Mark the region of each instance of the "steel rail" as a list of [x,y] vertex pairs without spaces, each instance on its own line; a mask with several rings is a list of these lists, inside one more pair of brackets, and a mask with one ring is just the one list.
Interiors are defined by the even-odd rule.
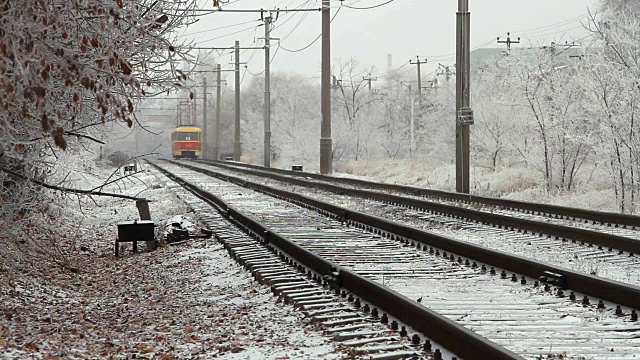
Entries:
[[192,170],[207,175],[267,194],[309,206],[347,221],[362,224],[369,228],[397,236],[403,237],[422,244],[438,248],[477,261],[536,279],[543,277],[548,272],[561,275],[564,281],[563,289],[570,289],[600,299],[608,301],[634,309],[638,309],[638,299],[640,299],[640,287],[581,273],[558,266],[520,257],[500,251],[464,242],[448,237],[435,234],[371,215],[355,211],[298,194],[256,183],[240,178],[226,175],[184,163],[167,160],[169,162]]
[[[274,246],[308,268],[316,272],[325,278],[335,278],[335,285],[346,289],[370,303],[380,308],[399,320],[424,334],[441,345],[467,360],[482,360],[486,359],[505,360],[522,360],[523,358],[445,317],[386,287],[365,278],[353,272],[319,256],[313,252],[302,247],[249,216],[242,213],[218,197],[185,180],[154,163],[149,161],[152,166],[203,200],[213,205],[222,214],[230,220],[250,230],[255,234],[263,238],[266,243]],[[240,185],[252,187],[251,185],[238,178],[230,180]]]
[[619,225],[635,227],[640,227],[640,216],[598,211],[547,204],[466,194],[422,188],[408,185],[388,184],[358,179],[342,178],[314,173],[272,168],[267,169],[261,166],[237,162],[214,160],[199,160],[206,163],[229,164],[234,166],[258,169],[264,171],[284,174],[299,177],[307,177],[319,180],[344,183],[351,185],[389,191],[395,191],[412,195],[431,197],[461,202],[483,204],[501,207],[511,210],[528,211],[543,214],[555,215],[570,218],[578,218],[602,224]]
[[388,203],[440,213],[459,218],[463,218],[485,224],[494,224],[501,228],[515,228],[542,234],[593,244],[614,249],[624,250],[633,254],[640,254],[640,241],[622,236],[609,234],[597,231],[514,217],[428,201],[368,190],[348,188],[330,184],[314,182],[299,178],[277,174],[269,171],[243,169],[221,164],[214,164],[223,168],[247,173],[299,185],[325,190],[339,194],[366,198]]

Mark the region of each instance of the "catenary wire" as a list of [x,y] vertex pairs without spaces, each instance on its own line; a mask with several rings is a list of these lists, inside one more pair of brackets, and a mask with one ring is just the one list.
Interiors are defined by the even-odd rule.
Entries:
[[374,9],[380,7],[381,7],[395,1],[396,0],[389,0],[387,1],[376,5],[365,7],[356,7],[349,5],[340,5],[347,8],[357,10],[363,10]]
[[[313,45],[319,40],[322,35],[323,34],[319,34],[311,43],[304,47],[299,49],[293,50],[288,49],[284,48],[280,43],[279,47],[280,47],[287,52],[291,53],[295,53],[303,51],[307,49]],[[340,8],[339,6],[337,10],[330,21],[332,23],[340,11],[341,7]]]

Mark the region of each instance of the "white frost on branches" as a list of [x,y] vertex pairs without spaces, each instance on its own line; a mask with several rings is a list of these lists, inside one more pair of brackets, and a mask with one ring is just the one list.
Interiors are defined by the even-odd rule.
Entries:
[[64,186],[67,178],[75,172],[88,171],[84,168],[73,167],[73,157],[90,153],[92,145],[102,143],[109,135],[105,123],[120,122],[131,128],[137,122],[133,112],[140,99],[181,87],[185,77],[176,67],[179,60],[187,58],[189,44],[176,43],[175,29],[193,21],[189,11],[195,4],[195,0],[138,0],[134,1],[112,0],[28,0],[20,1],[2,0],[0,4],[0,221],[0,239],[3,245],[51,235],[34,225],[55,215],[50,214],[51,206],[64,192],[42,189],[41,184]]

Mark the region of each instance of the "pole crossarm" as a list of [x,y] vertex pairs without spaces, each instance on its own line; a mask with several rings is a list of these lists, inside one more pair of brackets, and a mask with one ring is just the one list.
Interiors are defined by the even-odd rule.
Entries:
[[517,40],[512,40],[508,31],[506,40],[501,40],[501,38],[499,36],[497,39],[497,43],[502,44],[506,44],[508,51],[512,50],[511,49],[511,45],[520,43],[520,37],[517,38]]
[[411,60],[408,62],[413,65],[417,65],[418,86],[418,91],[419,101],[421,105],[423,101],[422,94],[422,89],[421,70],[421,66],[422,64],[426,64],[428,62],[426,58],[422,61],[421,61],[419,56],[416,56],[416,61],[414,62]]

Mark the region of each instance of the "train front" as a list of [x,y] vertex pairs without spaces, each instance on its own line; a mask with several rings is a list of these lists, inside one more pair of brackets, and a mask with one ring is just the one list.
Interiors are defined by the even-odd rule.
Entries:
[[196,159],[201,157],[201,129],[197,127],[186,127],[179,127],[172,133],[172,154],[174,159],[187,158]]

